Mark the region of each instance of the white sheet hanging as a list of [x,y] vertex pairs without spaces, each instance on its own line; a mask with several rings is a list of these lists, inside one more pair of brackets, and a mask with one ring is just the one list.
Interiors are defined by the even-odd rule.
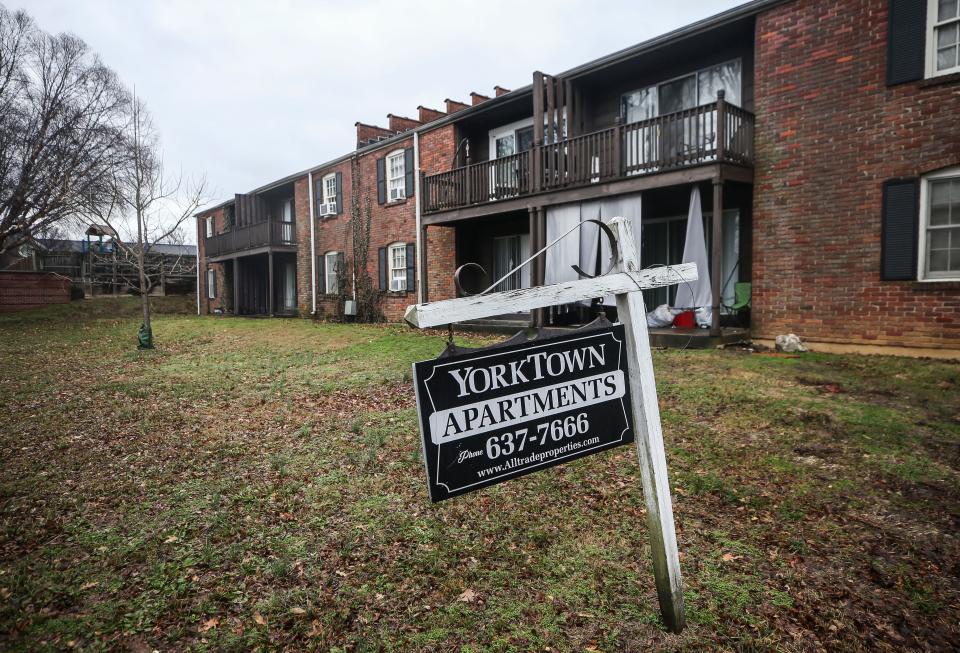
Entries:
[[[578,235],[575,231],[547,250],[545,266],[545,284],[552,284],[575,280],[579,277],[571,266],[580,264],[580,243]],[[581,209],[579,203],[546,208],[546,244],[550,243],[559,236],[581,222]]]
[[698,186],[694,186],[691,191],[686,233],[682,263],[697,263],[698,280],[694,282],[678,284],[674,307],[688,309],[713,307],[710,273],[705,238],[700,194]]
[[[589,203],[598,205],[600,219],[607,223],[616,217],[624,217],[629,219],[632,223],[637,254],[640,255],[642,206],[642,196],[639,192],[634,194],[612,197]],[[604,236],[600,236],[599,227],[590,228],[585,226],[584,230],[593,231],[596,237],[601,237],[600,243],[600,273],[605,272],[609,266],[611,253],[608,239]],[[613,295],[609,295],[604,298],[603,304],[611,306],[615,304],[615,299]],[[596,262],[596,240],[591,251],[594,252],[592,260]],[[591,268],[583,268],[589,272]]]

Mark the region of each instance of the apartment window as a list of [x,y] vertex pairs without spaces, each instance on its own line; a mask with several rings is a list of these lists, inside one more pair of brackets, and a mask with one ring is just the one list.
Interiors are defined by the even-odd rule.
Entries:
[[324,254],[325,288],[326,294],[338,294],[338,289],[337,277],[339,269],[339,252],[331,251]]
[[336,172],[323,177],[323,203],[328,204],[335,204],[336,200]]
[[403,243],[395,243],[388,248],[390,290],[396,292],[401,292],[406,290],[407,263],[406,258],[407,246]]
[[215,299],[216,295],[216,274],[214,269],[207,269],[207,293],[208,299]]
[[920,250],[921,254],[920,270],[922,280],[960,280],[960,167],[925,176],[921,182]]
[[726,101],[739,106],[741,102],[741,60],[737,59],[703,69],[693,73],[625,94],[622,99],[622,115],[626,124],[710,103],[716,100],[718,91],[724,89]]
[[399,150],[390,154],[386,158],[388,201],[395,201],[405,198],[405,175],[404,150]]
[[214,235],[213,230],[213,217],[209,217],[205,219],[205,234],[208,239]]
[[928,19],[928,76],[934,76],[960,72],[960,0],[929,0],[927,15]]

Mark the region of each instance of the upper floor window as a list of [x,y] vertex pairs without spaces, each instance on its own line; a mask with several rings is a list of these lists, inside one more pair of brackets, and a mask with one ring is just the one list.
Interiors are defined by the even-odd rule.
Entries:
[[402,199],[406,197],[405,169],[405,154],[403,150],[399,150],[390,154],[386,157],[387,183],[388,201],[394,201]]
[[625,123],[631,123],[698,106],[715,101],[719,90],[725,90],[725,100],[736,105],[741,105],[741,88],[742,68],[741,59],[735,59],[625,94],[622,98],[622,114]]
[[928,20],[928,75],[933,76],[960,72],[960,0],[928,0],[929,4],[927,12]]
[[212,216],[205,219],[205,234],[208,239],[214,235],[213,220]]
[[336,203],[336,173],[332,173],[323,177],[323,203],[327,204]]
[[389,271],[389,290],[399,292],[407,290],[406,284],[407,278],[407,263],[406,259],[407,247],[406,243],[395,243],[389,247],[388,251]]
[[920,270],[922,279],[933,280],[960,280],[960,168],[954,168],[929,175],[921,179],[920,249],[921,257]]

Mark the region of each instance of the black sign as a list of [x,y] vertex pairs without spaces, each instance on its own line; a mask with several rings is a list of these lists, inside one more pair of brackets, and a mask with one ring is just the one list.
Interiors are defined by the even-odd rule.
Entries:
[[620,324],[604,328],[414,363],[414,380],[430,497],[436,502],[633,441],[624,329]]

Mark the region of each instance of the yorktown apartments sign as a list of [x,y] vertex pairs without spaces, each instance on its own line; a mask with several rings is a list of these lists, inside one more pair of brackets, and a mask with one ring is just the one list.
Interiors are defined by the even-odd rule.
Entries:
[[413,367],[430,497],[435,502],[633,441],[623,325],[616,325],[596,330],[450,357],[416,363]]
[[624,444],[636,441],[658,598],[665,625],[673,632],[682,631],[685,622],[679,561],[659,409],[642,290],[696,280],[696,264],[640,270],[631,220],[619,217],[605,224],[591,219],[575,226],[522,263],[520,268],[590,221],[596,222],[609,239],[613,255],[610,273],[553,285],[490,293],[501,280],[479,295],[409,306],[404,319],[413,327],[427,328],[615,295],[619,324],[594,324],[577,331],[527,340],[521,333],[505,343],[486,348],[463,351],[451,346],[437,359],[414,363],[414,383],[429,497],[438,502]]

